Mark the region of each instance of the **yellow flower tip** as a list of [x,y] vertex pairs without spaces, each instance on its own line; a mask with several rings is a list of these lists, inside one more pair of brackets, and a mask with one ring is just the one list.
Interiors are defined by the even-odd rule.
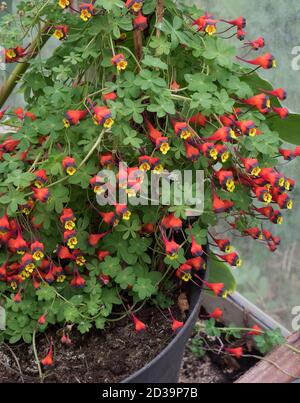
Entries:
[[272,63],[272,67],[275,68],[277,67],[277,61],[274,59]]
[[271,101],[268,99],[266,103],[267,108],[269,109],[271,106]]
[[178,258],[178,254],[176,253],[175,253],[171,255],[168,255],[168,258],[172,260],[176,260]]
[[228,246],[226,246],[225,251],[227,253],[231,253],[232,252],[234,248],[230,245]]
[[14,59],[17,55],[15,51],[13,49],[9,49],[7,52],[6,56],[10,59]]
[[63,9],[67,8],[70,4],[70,1],[68,0],[59,0],[58,3],[59,6]]
[[123,215],[123,220],[128,221],[130,220],[131,216],[132,213],[129,211],[128,211],[124,214]]
[[127,34],[125,33],[121,33],[120,37],[118,38],[123,41],[127,39]]
[[242,259],[238,259],[236,263],[237,268],[238,267],[241,267],[243,263]]
[[207,34],[211,36],[215,34],[217,30],[215,26],[216,25],[208,25],[205,30]]
[[66,171],[69,176],[73,176],[77,171],[75,167],[68,167]]
[[146,172],[150,170],[151,168],[151,167],[148,163],[144,163],[142,164],[141,164],[139,168],[141,171]]
[[17,283],[16,282],[12,282],[10,285],[13,290],[16,290],[17,288]]
[[218,158],[218,154],[217,150],[213,149],[210,151],[210,156],[215,160],[219,159]]
[[67,243],[67,244],[70,249],[74,249],[78,242],[77,238],[75,237],[71,238],[70,238]]
[[39,189],[43,187],[43,184],[39,181],[35,181],[34,186],[35,184],[35,187]]
[[164,169],[163,165],[160,164],[156,166],[153,171],[155,175],[156,174],[161,174],[164,170]]
[[228,290],[227,290],[223,292],[222,297],[223,299],[227,299],[229,292]]
[[141,10],[143,4],[142,2],[138,3],[137,2],[133,4],[132,7],[133,11],[136,12],[140,11],[140,8]]
[[19,251],[18,249],[17,254],[22,256],[23,254],[24,256],[25,252],[20,250]]
[[76,225],[75,222],[70,220],[71,221],[67,221],[65,224],[65,228],[66,230],[70,230],[70,231],[74,229]]
[[92,14],[86,9],[84,10],[82,10],[80,14],[80,18],[85,22],[89,21],[90,18],[91,20]]
[[29,264],[25,267],[25,271],[30,272],[28,273],[32,273],[35,268],[35,266],[32,262],[31,264]]
[[162,154],[166,155],[170,149],[170,145],[167,143],[165,143],[161,145],[160,150],[162,153]]
[[259,176],[260,172],[261,172],[261,168],[257,167],[253,169],[251,173],[252,176]]
[[192,278],[191,274],[187,273],[183,275],[182,280],[186,282],[190,281]]
[[281,187],[285,186],[285,184],[286,182],[284,177],[281,177],[278,183],[279,183],[280,188]]
[[64,126],[65,128],[69,128],[70,126],[70,122],[66,119],[63,120]]
[[30,216],[30,210],[28,208],[24,208],[23,210],[22,208],[22,213],[28,216],[29,214]]
[[117,63],[117,70],[119,71],[126,70],[128,64],[127,61],[123,60]]
[[236,132],[235,134],[234,130],[231,129],[230,132],[230,137],[233,139],[237,139]]
[[65,275],[61,275],[57,278],[56,282],[58,283],[62,283],[66,280],[66,276]]
[[282,225],[283,223],[283,218],[281,215],[279,218],[278,216],[277,223],[278,225]]
[[86,264],[86,258],[85,260],[84,256],[80,256],[78,257],[77,257],[76,261],[77,265],[82,266],[84,266],[85,262]]
[[228,162],[226,161],[228,160],[230,155],[229,152],[226,152],[222,154],[221,159],[222,163]]
[[115,121],[111,118],[110,118],[106,120],[104,124],[104,128],[111,128],[113,126],[114,122]]
[[252,137],[256,136],[257,130],[256,128],[252,128],[251,130],[250,128],[249,135],[251,137]]
[[287,209],[292,210],[293,208],[293,202],[291,199],[287,204]]
[[43,259],[44,257],[44,253],[42,251],[38,251],[33,254],[33,258],[35,261],[39,261]]
[[232,193],[233,191],[234,193],[235,188],[235,184],[233,180],[232,181],[231,179],[226,182],[226,187],[228,191]]
[[186,140],[191,137],[191,132],[187,131],[182,131],[181,134],[181,138],[184,140]]
[[53,34],[53,38],[54,37],[59,40],[63,38],[64,35],[62,31],[60,30],[55,30]]

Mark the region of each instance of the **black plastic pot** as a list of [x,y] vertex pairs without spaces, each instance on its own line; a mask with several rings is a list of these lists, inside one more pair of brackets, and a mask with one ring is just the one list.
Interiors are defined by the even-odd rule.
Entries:
[[123,383],[174,383],[178,382],[181,365],[185,347],[194,326],[197,320],[202,301],[203,293],[200,287],[192,286],[189,294],[190,306],[190,312],[187,320],[183,328],[178,333],[168,346],[155,358],[151,362],[122,382]]

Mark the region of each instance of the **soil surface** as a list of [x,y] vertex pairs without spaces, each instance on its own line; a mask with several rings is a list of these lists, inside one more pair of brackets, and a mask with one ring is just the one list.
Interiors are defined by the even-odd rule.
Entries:
[[[45,382],[52,383],[101,383],[118,382],[126,378],[152,360],[170,341],[174,336],[171,326],[171,320],[158,313],[157,308],[149,307],[144,307],[138,315],[139,319],[147,324],[147,331],[136,333],[133,322],[129,319],[115,323],[107,331],[94,330],[85,335],[81,335],[77,332],[71,332],[72,345],[66,346],[60,342],[61,334],[54,329],[47,333],[47,337],[42,334],[36,339],[36,347],[40,361],[47,355],[49,348],[49,336],[53,338],[55,351],[54,356],[54,367],[47,370],[43,369],[45,376]],[[32,346],[24,344],[19,344],[14,346],[0,345],[0,383],[18,382],[33,383],[40,382],[39,374]],[[181,320],[179,312],[175,315]]]

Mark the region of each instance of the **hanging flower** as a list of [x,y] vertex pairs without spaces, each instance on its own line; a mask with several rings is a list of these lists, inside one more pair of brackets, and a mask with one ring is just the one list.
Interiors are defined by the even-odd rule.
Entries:
[[185,140],[189,139],[192,135],[191,130],[186,122],[175,122],[174,124],[173,122],[174,129],[177,136],[180,136],[181,139]]
[[34,199],[37,200],[41,201],[43,203],[47,202],[49,200],[50,196],[50,194],[48,188],[42,188],[40,189],[36,188],[32,188],[32,189],[34,193]]
[[233,252],[234,253],[226,254],[228,255],[219,256],[222,260],[227,262],[229,264],[234,267],[240,267],[242,265],[242,261],[239,257],[237,253]]
[[31,244],[31,251],[33,258],[35,261],[39,261],[43,259],[44,257],[44,247],[43,243],[39,242],[40,241],[35,241],[35,242]]
[[257,50],[264,47],[265,45],[265,41],[263,37],[260,37],[255,40],[250,42],[246,42],[244,45],[244,47],[250,46],[253,50]]
[[289,114],[289,110],[287,108],[277,107],[273,107],[272,109],[281,119],[285,119],[287,118]]
[[205,139],[206,141],[211,142],[220,142],[218,141],[225,142],[232,142],[237,139],[237,137],[234,131],[231,127],[223,127],[219,129],[213,134],[213,135],[208,138]]
[[[42,363],[43,367],[48,368],[52,367],[54,365],[53,356],[53,345],[52,338],[50,338],[50,348],[48,353],[46,357],[42,360],[41,361],[41,365]],[[63,0],[59,0],[61,1]]]
[[18,230],[18,234],[16,239],[11,238],[8,242],[8,247],[13,253],[17,252],[16,253],[23,256],[28,247],[27,243],[23,238],[21,233],[20,230]]
[[242,102],[248,105],[250,105],[256,107],[260,112],[265,113],[265,111],[269,111],[269,110],[271,106],[270,99],[267,95],[263,94],[259,94],[257,95],[247,99],[243,99]]
[[185,142],[185,147],[187,160],[188,159],[192,161],[197,161],[200,155],[200,149],[193,146],[189,143],[186,140]]
[[167,216],[163,218],[161,224],[164,228],[165,229],[171,229],[175,231],[182,229],[182,220],[174,215],[173,213],[172,213]]
[[61,223],[64,227],[64,229],[71,231],[75,228],[76,224],[76,218],[74,214],[72,209],[66,208],[65,209],[64,208],[60,217],[60,221]]
[[143,0],[126,0],[125,6],[130,9],[132,9],[135,13],[140,11],[143,5]]
[[176,272],[176,276],[181,279],[181,280],[185,282],[189,282],[192,278],[192,266],[187,263],[183,263],[185,264],[180,265]]
[[148,22],[147,17],[144,16],[141,11],[139,11],[138,16],[133,19],[133,26],[135,30],[139,30],[141,31],[145,30],[148,26]]
[[94,10],[93,8],[93,4],[87,3],[83,3],[79,5],[80,17],[84,22],[86,22],[90,20],[92,18]]
[[103,262],[107,256],[110,256],[110,252],[108,251],[98,251],[97,254],[98,258],[100,262]]
[[47,183],[48,179],[46,174],[46,170],[42,169],[41,170],[35,171],[34,174],[36,178],[34,184],[35,187],[39,189],[41,188]]
[[223,200],[219,198],[215,192],[213,192],[213,209],[215,213],[219,213],[228,212],[233,208],[234,204],[232,201],[227,200]]
[[128,63],[125,58],[123,54],[117,54],[111,59],[111,63],[115,66],[116,66],[118,71],[121,71],[126,70]]
[[209,317],[214,319],[219,320],[223,317],[223,312],[220,308],[216,308],[210,315],[209,313]]
[[69,7],[70,5],[70,0],[58,0],[58,5],[63,9],[65,9]]
[[57,25],[59,26],[55,26],[55,29],[53,35],[56,39],[60,40],[60,41],[65,39],[67,37],[69,29],[67,25]]
[[70,157],[65,157],[62,162],[62,166],[65,173],[66,173],[70,176],[73,176],[77,171],[76,166],[76,162],[74,158]]
[[93,247],[96,247],[100,241],[101,240],[109,233],[107,232],[103,232],[105,233],[95,234],[90,234],[88,240],[89,245]]
[[284,101],[287,97],[287,92],[282,88],[278,88],[270,91],[266,90],[262,90],[263,92],[267,94],[278,98],[279,100]]
[[8,219],[8,215],[6,214],[4,214],[0,219],[0,235],[4,235],[10,231],[10,224]]
[[71,284],[71,286],[76,288],[80,288],[84,287],[86,282],[85,282],[84,278],[80,275],[78,269],[76,268],[74,269],[73,278],[70,284]]
[[114,123],[114,121],[112,118],[112,113],[110,109],[105,106],[97,106],[93,108],[94,114],[94,118],[93,116],[94,122],[95,124],[104,126],[104,128],[108,129],[112,127]]
[[221,186],[225,189],[230,192],[234,192],[235,188],[235,184],[233,174],[233,172],[228,170],[228,171],[222,169],[215,173],[215,174],[218,179]]
[[88,112],[87,110],[68,110],[66,113],[64,121],[64,126],[67,128],[71,126],[75,126],[79,125],[80,121],[84,119],[87,116]]
[[236,121],[235,124],[240,130],[242,133],[243,134],[247,136],[253,137],[257,135],[257,127],[253,121]]
[[245,62],[249,64],[255,65],[263,68],[264,69],[269,69],[274,68],[278,65],[276,65],[276,61],[273,55],[269,53],[266,54],[261,56],[260,56],[252,60],[246,60],[243,58],[237,56],[237,59]]
[[205,127],[207,122],[207,118],[200,112],[195,115],[194,115],[190,118],[189,123],[194,124],[197,126],[200,126]]
[[239,348],[226,348],[225,351],[226,351],[230,354],[234,356],[234,357],[238,359],[242,358],[242,357],[244,353],[243,352],[243,348],[241,347],[237,347]]
[[64,241],[70,249],[74,249],[76,246],[78,242],[77,237],[77,232],[74,230],[68,230],[64,232]]

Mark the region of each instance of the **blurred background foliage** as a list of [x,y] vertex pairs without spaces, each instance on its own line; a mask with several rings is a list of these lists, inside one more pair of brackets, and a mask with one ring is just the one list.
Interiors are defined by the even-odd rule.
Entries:
[[[234,242],[244,261],[244,267],[235,272],[238,282],[238,290],[244,295],[286,326],[291,327],[292,316],[291,311],[294,306],[300,306],[300,198],[299,185],[294,192],[295,206],[293,211],[285,215],[285,224],[277,228],[277,234],[282,237],[282,245],[275,253],[271,254],[267,248],[248,238],[236,238]],[[247,25],[246,29],[249,39],[253,40],[260,36],[265,38],[267,45],[267,50],[272,52],[276,56],[279,68],[259,73],[275,87],[284,87],[288,92],[288,98],[284,104],[292,111],[300,113],[300,104],[298,100],[300,89],[300,57],[298,62],[297,56],[300,52],[300,7],[299,0],[185,0],[191,4],[196,4],[203,10],[214,14],[216,18],[231,19],[241,16],[247,17]],[[288,165],[282,164],[282,171],[288,176],[296,179],[300,184],[300,161],[294,161]],[[7,0],[9,8],[15,9],[18,1]],[[17,96],[14,103],[21,102],[22,98]],[[50,52],[53,44],[45,51]],[[0,17],[5,15],[7,13],[1,13]]]

